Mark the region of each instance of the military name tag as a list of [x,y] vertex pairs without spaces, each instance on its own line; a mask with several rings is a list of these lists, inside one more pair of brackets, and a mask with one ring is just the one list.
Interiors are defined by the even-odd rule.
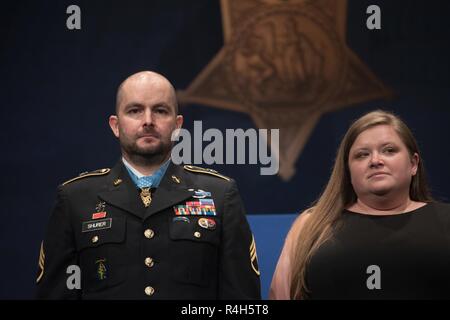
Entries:
[[101,220],[89,221],[83,222],[82,227],[82,232],[87,232],[94,231],[111,228],[112,224],[112,218],[108,218],[106,219]]

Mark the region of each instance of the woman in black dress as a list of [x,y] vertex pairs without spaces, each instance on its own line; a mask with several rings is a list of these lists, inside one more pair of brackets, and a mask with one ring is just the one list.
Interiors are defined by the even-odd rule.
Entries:
[[442,299],[450,298],[450,205],[434,202],[429,193],[426,182],[424,169],[417,144],[410,130],[396,115],[382,111],[373,111],[354,121],[341,142],[330,179],[323,193],[314,205],[298,217],[288,234],[273,277],[269,298],[276,299]]

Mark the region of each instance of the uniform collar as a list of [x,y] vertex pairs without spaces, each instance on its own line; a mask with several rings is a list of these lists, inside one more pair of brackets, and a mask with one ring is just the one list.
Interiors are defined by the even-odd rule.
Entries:
[[118,161],[118,163],[113,167],[108,175],[107,184],[103,190],[98,193],[99,198],[114,206],[122,209],[134,214],[139,217],[144,219],[152,215],[191,197],[194,193],[195,186],[190,178],[183,169],[183,167],[176,165],[169,161],[167,169],[160,182],[160,185],[152,195],[153,200],[149,208],[144,207],[136,189],[136,187],[129,174],[123,161]]
[[159,185],[168,167],[171,162],[170,158],[159,167],[159,169],[149,176],[145,176],[132,166],[126,159],[122,157],[122,161],[130,176],[130,177],[135,185],[138,186],[138,180],[142,178],[147,177],[151,178],[152,182],[152,187],[157,188]]

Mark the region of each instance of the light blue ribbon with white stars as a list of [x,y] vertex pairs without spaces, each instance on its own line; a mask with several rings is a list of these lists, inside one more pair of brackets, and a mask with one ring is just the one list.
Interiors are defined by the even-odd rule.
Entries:
[[130,170],[129,166],[124,161],[124,164],[131,178],[135,185],[139,188],[144,188],[148,187],[153,188],[157,188],[159,185],[170,163],[170,159],[168,159],[153,175],[149,176],[143,176],[139,178],[132,170]]

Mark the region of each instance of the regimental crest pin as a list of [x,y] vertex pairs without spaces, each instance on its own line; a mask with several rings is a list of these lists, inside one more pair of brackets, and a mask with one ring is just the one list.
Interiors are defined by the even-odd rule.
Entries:
[[105,210],[106,203],[102,201],[100,201],[96,206],[95,208],[96,212],[92,214],[92,220],[98,219],[105,218],[107,214]]

